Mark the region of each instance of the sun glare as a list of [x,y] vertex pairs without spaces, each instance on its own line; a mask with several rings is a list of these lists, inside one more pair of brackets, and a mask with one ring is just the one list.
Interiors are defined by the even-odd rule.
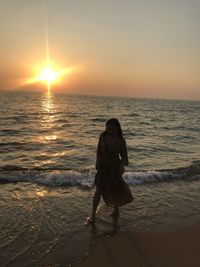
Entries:
[[22,86],[26,86],[30,84],[40,83],[44,83],[47,87],[48,93],[50,93],[52,86],[61,82],[61,81],[66,82],[65,77],[74,73],[74,71],[77,71],[77,66],[75,67],[68,67],[62,68],[56,64],[53,63],[55,62],[51,60],[48,33],[48,24],[45,16],[45,31],[46,51],[46,60],[37,64],[32,65],[28,65],[32,71],[33,75],[23,79],[21,83]]
[[55,80],[56,80],[57,76],[58,78],[58,73],[51,68],[51,66],[48,66],[47,68],[42,71],[40,77],[39,75],[39,79],[48,82],[46,83],[50,83]]
[[58,83],[59,83],[62,81],[62,77],[69,75],[73,73],[75,69],[75,67],[70,67],[62,69],[58,69],[58,67],[52,64],[44,64],[40,65],[34,66],[35,74],[32,78],[25,79],[24,84],[29,84],[38,83],[42,82],[43,83],[47,86],[47,90],[50,91],[53,84]]
[[59,73],[53,70],[51,66],[47,66],[44,70],[42,70],[38,78],[39,81],[43,81],[45,82],[47,86],[48,92],[50,91],[51,83],[57,79],[59,75]]

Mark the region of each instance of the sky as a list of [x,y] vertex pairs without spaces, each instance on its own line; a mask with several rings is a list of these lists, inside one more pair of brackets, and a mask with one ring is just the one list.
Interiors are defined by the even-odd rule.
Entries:
[[62,77],[60,81],[51,86],[51,90],[62,91],[68,93],[98,95],[108,95],[155,98],[200,99],[200,0],[194,0],[86,0],[0,0],[0,90],[18,89],[23,90],[42,90],[45,85],[40,82],[29,84],[22,83],[27,79],[36,75],[36,68],[46,60],[47,48],[48,43],[50,61],[59,69],[72,68],[72,72]]

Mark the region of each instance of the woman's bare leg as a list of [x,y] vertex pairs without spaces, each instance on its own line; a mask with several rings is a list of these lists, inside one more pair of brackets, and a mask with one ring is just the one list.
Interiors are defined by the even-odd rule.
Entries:
[[118,222],[119,216],[119,207],[115,206],[117,207],[114,207],[114,209],[111,215],[111,216],[113,220],[113,234],[117,233],[119,228]]
[[114,209],[110,216],[114,218],[119,218],[119,207],[117,206],[115,207],[114,208]]
[[116,217],[120,218],[119,217],[119,207],[115,207],[114,211],[116,215]]
[[88,222],[94,222],[95,218],[96,210],[100,201],[101,195],[100,191],[97,189],[96,189],[93,199],[92,212],[89,218],[88,217]]

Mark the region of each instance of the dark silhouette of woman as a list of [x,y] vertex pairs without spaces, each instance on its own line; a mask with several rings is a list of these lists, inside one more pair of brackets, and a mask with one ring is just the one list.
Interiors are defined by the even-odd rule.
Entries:
[[92,212],[88,219],[88,223],[95,223],[95,216],[97,207],[100,201],[101,195],[107,206],[113,207],[114,209],[111,216],[118,219],[119,215],[119,207],[124,205],[132,201],[133,197],[131,192],[129,188],[122,178],[122,174],[124,171],[124,165],[127,166],[129,162],[128,163],[128,158],[126,144],[121,127],[119,122],[116,118],[112,118],[106,122],[106,130],[102,132],[99,138],[97,150],[96,161],[96,169],[97,171],[94,182],[96,189],[93,199],[93,203]]

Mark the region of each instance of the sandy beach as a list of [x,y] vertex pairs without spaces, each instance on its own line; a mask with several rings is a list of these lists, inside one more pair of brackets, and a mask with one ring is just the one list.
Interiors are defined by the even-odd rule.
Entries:
[[96,247],[88,254],[90,255],[84,257],[79,264],[75,265],[77,267],[94,267],[92,266],[101,267],[125,267],[150,266],[181,267],[196,267],[200,266],[200,224],[194,226],[171,232],[138,232],[140,231],[132,232],[125,232],[114,235],[111,237],[107,236],[97,243]]

